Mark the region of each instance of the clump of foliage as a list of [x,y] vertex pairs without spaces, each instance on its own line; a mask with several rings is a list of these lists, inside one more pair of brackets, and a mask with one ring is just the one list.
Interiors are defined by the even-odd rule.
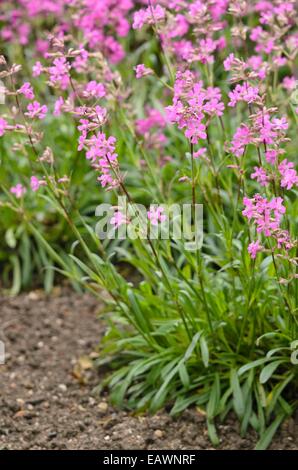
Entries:
[[[168,402],[173,416],[192,404],[205,409],[211,441],[218,444],[215,422],[234,410],[244,435],[250,425],[261,435],[257,448],[267,448],[279,424],[297,409],[297,314],[298,306],[297,177],[296,168],[298,106],[296,73],[298,44],[297,15],[294,1],[195,0],[103,1],[97,9],[89,0],[73,1],[52,2],[49,15],[37,1],[15,1],[17,15],[11,15],[11,3],[4,2],[2,37],[10,41],[1,60],[1,77],[5,99],[0,125],[3,167],[1,208],[6,239],[13,250],[17,245],[16,234],[20,239],[21,258],[11,255],[15,270],[30,278],[30,252],[34,254],[37,267],[53,262],[56,270],[106,301],[107,334],[101,344],[99,366],[108,364],[113,370],[102,386],[109,387],[113,403],[131,409],[156,411]],[[132,227],[131,213],[124,212],[117,202],[118,195],[125,196],[132,209],[140,202],[149,208],[145,216],[150,227],[162,228],[168,217],[163,205],[190,203],[194,211],[197,204],[204,205],[202,249],[188,250],[186,240],[152,238],[135,231],[133,237],[100,240],[96,235],[94,209],[101,201],[114,203],[111,225],[118,230]],[[14,48],[17,38],[29,57],[22,67],[13,63],[20,53]],[[120,266],[124,264],[134,269],[127,277]]]

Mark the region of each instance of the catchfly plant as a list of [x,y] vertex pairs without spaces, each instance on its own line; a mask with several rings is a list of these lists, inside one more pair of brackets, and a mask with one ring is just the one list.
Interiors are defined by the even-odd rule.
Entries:
[[298,91],[297,60],[298,47],[297,4],[294,0],[187,0],[101,0],[53,0],[2,2],[0,77],[4,104],[0,104],[1,186],[1,259],[6,259],[8,267],[2,278],[6,287],[12,279],[12,293],[28,287],[38,272],[49,292],[58,276],[66,276],[77,290],[88,290],[106,303],[103,315],[107,331],[100,343],[96,365],[110,371],[95,391],[107,389],[112,403],[131,410],[155,412],[167,404],[173,416],[194,405],[204,411],[212,444],[219,444],[216,425],[232,413],[239,419],[241,436],[251,427],[260,435],[256,449],[267,448],[280,425],[297,411],[298,372],[292,345],[297,343],[298,303],[298,189],[297,156]]

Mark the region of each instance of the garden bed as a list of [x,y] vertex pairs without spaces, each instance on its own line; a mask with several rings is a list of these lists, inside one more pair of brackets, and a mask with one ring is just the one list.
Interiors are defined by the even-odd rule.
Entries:
[[[0,339],[5,341],[7,358],[6,364],[0,367],[0,449],[213,449],[208,438],[203,410],[189,409],[176,419],[171,418],[165,410],[155,416],[141,415],[137,416],[108,406],[106,398],[93,396],[92,391],[101,379],[96,370],[91,368],[92,353],[104,331],[104,325],[97,319],[98,303],[93,297],[57,289],[51,297],[47,297],[39,290],[13,298],[2,297],[0,301],[1,321]],[[218,426],[221,443],[219,449],[253,449],[258,438],[254,433],[249,433],[245,439],[239,438],[239,427],[231,416],[225,424]],[[285,423],[271,445],[271,449],[298,449],[298,422],[296,417],[296,423],[292,418]]]

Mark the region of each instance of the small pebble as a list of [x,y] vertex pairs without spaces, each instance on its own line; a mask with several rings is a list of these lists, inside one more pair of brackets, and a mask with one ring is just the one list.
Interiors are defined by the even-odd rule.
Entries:
[[106,412],[108,408],[108,404],[105,402],[101,402],[98,404],[98,408],[100,412]]

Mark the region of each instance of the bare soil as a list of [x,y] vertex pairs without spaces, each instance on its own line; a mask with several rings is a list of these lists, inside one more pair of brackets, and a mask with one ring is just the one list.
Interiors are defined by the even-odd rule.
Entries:
[[[204,415],[195,409],[188,410],[175,420],[164,411],[155,416],[138,416],[110,407],[106,398],[93,396],[92,389],[101,381],[98,372],[92,368],[92,353],[104,332],[104,324],[96,317],[99,309],[98,301],[91,297],[57,289],[51,297],[45,296],[42,292],[36,291],[14,298],[0,297],[0,339],[6,343],[6,364],[0,366],[0,449],[104,449],[108,450],[125,449],[191,449],[214,449],[208,439]],[[245,439],[239,438],[237,422],[231,417],[226,424],[218,426],[221,439],[220,449],[253,449],[257,439],[252,431]],[[292,419],[284,425],[272,444],[271,449],[298,449],[298,424]]]

